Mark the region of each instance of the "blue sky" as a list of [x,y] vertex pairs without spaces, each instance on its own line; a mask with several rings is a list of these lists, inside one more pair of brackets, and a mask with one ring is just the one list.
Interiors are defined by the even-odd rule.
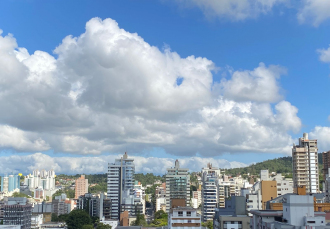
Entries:
[[[202,158],[215,158],[220,167],[247,164],[290,154],[290,145],[306,132],[320,141],[319,150],[330,150],[329,127],[330,106],[327,94],[330,87],[330,52],[326,54],[330,43],[330,4],[323,1],[303,1],[299,2],[286,0],[268,1],[270,5],[263,5],[257,0],[246,0],[228,5],[228,0],[208,1],[163,0],[145,1],[15,1],[1,1],[0,14],[0,28],[3,32],[1,36],[6,37],[10,32],[16,40],[18,47],[13,46],[13,53],[19,47],[26,48],[30,57],[19,51],[24,58],[19,59],[29,71],[44,79],[50,74],[59,82],[47,93],[31,95],[31,91],[21,92],[21,96],[32,96],[19,104],[13,97],[18,94],[13,87],[11,97],[16,105],[15,109],[6,104],[3,112],[7,114],[0,117],[3,133],[0,137],[1,155],[7,158],[14,156],[26,157],[37,152],[54,157],[100,157],[105,154],[116,155],[126,150],[134,156],[154,157],[172,161],[175,157],[185,160],[191,156]],[[173,66],[175,78],[184,75],[182,84],[193,82],[206,75],[211,77],[202,82],[206,85],[210,78],[214,80],[207,93],[192,83],[187,86],[198,91],[193,99],[186,90],[179,95],[188,96],[182,103],[190,103],[186,110],[169,102],[171,98],[164,96],[146,106],[144,101],[126,99],[118,100],[99,87],[108,83],[116,86],[111,90],[137,90],[130,86],[139,77],[138,83],[145,81],[158,84],[159,80],[149,81],[154,75],[146,70],[136,74],[142,67],[134,61],[125,67],[133,69],[127,73],[126,84],[116,80],[107,82],[108,73],[95,67],[97,74],[105,74],[99,84],[92,72],[73,77],[70,75],[81,60],[89,61],[87,54],[97,57],[98,53],[87,52],[80,55],[78,51],[68,51],[63,40],[68,34],[77,37],[86,32],[86,23],[96,16],[102,20],[110,18],[118,23],[119,27],[127,32],[130,40],[135,32],[146,44],[157,47],[162,54],[177,53],[182,60],[190,56],[196,58],[190,67],[203,66],[203,71],[184,72],[186,64],[183,60]],[[236,109],[241,109],[236,121],[232,118],[219,125],[226,115],[208,120],[205,115],[216,109],[224,110],[228,105],[218,105],[213,102],[222,97],[224,103],[236,104],[229,114],[236,115]],[[249,96],[255,90],[238,87],[241,83],[258,83],[261,76],[253,72],[263,62],[266,69],[259,74],[269,74],[261,88],[255,88],[256,92],[271,93],[263,99],[263,95]],[[79,91],[75,107],[63,105],[70,103],[61,93],[72,87]],[[98,42],[97,36],[77,42],[80,50]],[[270,106],[274,121],[269,122],[258,113]],[[125,127],[123,137],[112,123],[126,123],[125,119],[132,122]],[[29,107],[34,107],[34,102],[43,106],[32,108],[43,113],[33,118]],[[214,144],[208,140],[212,134],[226,137]],[[61,112],[70,109],[85,115],[74,117]],[[29,77],[21,71],[19,81],[23,86],[29,87],[24,81]],[[111,61],[121,61],[116,55],[102,60],[111,65]],[[110,46],[101,42],[93,49],[107,50]],[[53,69],[51,74],[39,69],[41,64]],[[111,72],[115,80],[127,72]],[[31,55],[38,50],[42,51],[38,61]],[[101,121],[109,124],[109,129],[97,127]],[[4,74],[0,76],[5,83],[7,75],[15,74],[3,70]],[[247,121],[248,128],[240,133],[241,123]],[[142,94],[151,88],[136,85]],[[161,64],[157,67],[161,73],[169,70]],[[212,66],[197,58],[202,57],[212,62]],[[239,134],[246,136],[236,142],[234,137]],[[170,130],[174,126],[183,128],[174,133]],[[243,110],[252,107],[248,118]],[[98,26],[99,22],[92,22],[91,31]],[[188,80],[189,74],[198,77],[192,81]],[[131,114],[122,120],[124,111]],[[124,49],[135,49],[127,43]],[[160,104],[164,103],[166,107],[158,107],[153,103]],[[282,69],[272,70],[272,64]],[[8,142],[13,137],[21,140]],[[73,169],[60,171],[74,173]],[[95,105],[102,98],[104,103]],[[0,85],[3,91],[8,85]],[[139,123],[144,131],[139,132]],[[261,141],[257,136],[266,136]],[[275,141],[279,143],[268,144],[269,141]],[[131,98],[140,95],[132,93]],[[325,58],[319,60],[323,52]],[[44,96],[39,104],[39,96]],[[172,63],[178,60],[173,56]],[[30,167],[36,166],[33,160]],[[160,63],[155,59],[153,65]],[[151,64],[145,60],[142,64]],[[7,62],[0,62],[4,67]],[[232,122],[232,127],[225,125]],[[256,144],[248,144],[248,140]]]

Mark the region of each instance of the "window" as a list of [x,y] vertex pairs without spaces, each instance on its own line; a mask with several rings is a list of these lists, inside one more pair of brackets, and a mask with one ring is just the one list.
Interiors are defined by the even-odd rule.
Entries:
[[189,211],[187,211],[187,216],[191,216],[191,212]]
[[188,220],[188,223],[191,223],[191,220]]
[[178,216],[183,216],[183,212],[182,211],[178,211]]

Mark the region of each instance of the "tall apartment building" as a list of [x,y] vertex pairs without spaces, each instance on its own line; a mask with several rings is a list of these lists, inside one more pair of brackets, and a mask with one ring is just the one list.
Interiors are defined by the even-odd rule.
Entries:
[[173,168],[169,168],[167,169],[166,180],[166,212],[169,212],[171,208],[172,204],[171,203],[172,199],[183,199],[188,207],[190,204],[190,176],[188,173],[188,169],[184,168],[180,168],[178,159],[175,162],[175,167]]
[[328,152],[323,152],[322,154],[323,170],[323,178],[325,181],[326,177],[328,177],[327,175],[330,175],[330,174],[328,174],[328,170],[330,167],[330,151],[326,151]]
[[202,221],[205,222],[211,220],[213,220],[213,215],[214,217],[215,210],[218,205],[219,199],[219,192],[218,179],[219,179],[217,174],[204,172],[203,175],[202,196],[202,210],[201,208],[202,216]]
[[319,183],[318,160],[318,155],[317,140],[308,140],[308,134],[304,133],[302,138],[299,138],[299,145],[293,144],[292,152],[293,172],[293,182],[295,191],[299,186],[306,186],[306,193],[317,193],[319,190]]
[[211,163],[208,163],[206,168],[202,168],[202,190],[201,194],[202,204],[201,202],[202,221],[205,222],[209,220],[212,220],[215,212],[216,207],[218,206],[219,200],[219,180],[221,173],[219,168],[214,167],[213,168]]
[[220,169],[216,167],[212,167],[212,165],[213,164],[209,163],[208,162],[207,167],[202,168],[202,172],[201,170],[202,175],[202,177],[205,172],[210,175],[217,176],[215,177],[220,177],[221,174],[221,170]]
[[107,198],[111,200],[111,219],[120,219],[120,213],[126,210],[131,214],[135,215],[135,206],[136,202],[134,200],[134,186],[135,182],[134,178],[135,170],[134,159],[128,158],[127,152],[119,159],[115,159],[114,163],[108,163],[107,192]]
[[1,192],[12,192],[16,191],[19,192],[20,186],[20,177],[17,175],[8,175],[10,176],[4,175],[6,176],[1,177]]
[[81,177],[76,180],[75,183],[75,199],[77,199],[80,197],[78,196],[85,195],[87,192],[88,194],[88,179],[85,178],[85,175],[81,175]]

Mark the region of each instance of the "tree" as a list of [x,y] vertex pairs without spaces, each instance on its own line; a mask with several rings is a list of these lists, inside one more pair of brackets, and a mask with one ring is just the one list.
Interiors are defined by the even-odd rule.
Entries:
[[89,224],[88,225],[84,225],[83,224],[82,229],[94,229],[93,225]]
[[51,222],[58,222],[59,220],[59,219],[56,213],[52,213],[51,216]]
[[12,194],[12,197],[22,197],[31,198],[29,196],[23,193],[15,192]]
[[0,225],[3,225],[3,220],[1,220],[0,223]]
[[160,210],[156,212],[154,217],[156,218],[152,221],[150,226],[159,227],[166,226],[168,223],[168,214],[163,211],[164,210]]
[[88,213],[87,213],[83,210],[74,210],[70,212],[65,222],[67,223],[68,229],[82,229],[84,225],[90,225],[92,222],[90,217]]
[[68,214],[62,214],[58,216],[58,222],[66,222],[67,218],[68,218]]
[[202,226],[204,227],[207,227],[209,229],[213,229],[213,221],[208,221],[206,222],[202,222]]
[[99,222],[96,228],[97,229],[111,229],[111,226],[106,224],[100,223]]
[[147,221],[146,223],[145,216],[143,214],[137,213],[136,218],[136,220],[131,223],[131,226],[147,226]]

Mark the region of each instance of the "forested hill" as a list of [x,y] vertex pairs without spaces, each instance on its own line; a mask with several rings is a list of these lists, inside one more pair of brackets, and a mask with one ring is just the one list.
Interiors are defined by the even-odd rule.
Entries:
[[[286,174],[287,173],[292,173],[292,157],[281,157],[274,159],[268,160],[254,164],[251,165],[247,167],[239,168],[227,169],[225,170],[225,174],[235,176],[239,174],[243,175],[244,174],[259,175],[260,171],[260,170],[264,170],[268,169],[270,173],[271,172],[274,172]],[[318,156],[319,168],[321,164],[322,166],[322,153],[319,153]]]

